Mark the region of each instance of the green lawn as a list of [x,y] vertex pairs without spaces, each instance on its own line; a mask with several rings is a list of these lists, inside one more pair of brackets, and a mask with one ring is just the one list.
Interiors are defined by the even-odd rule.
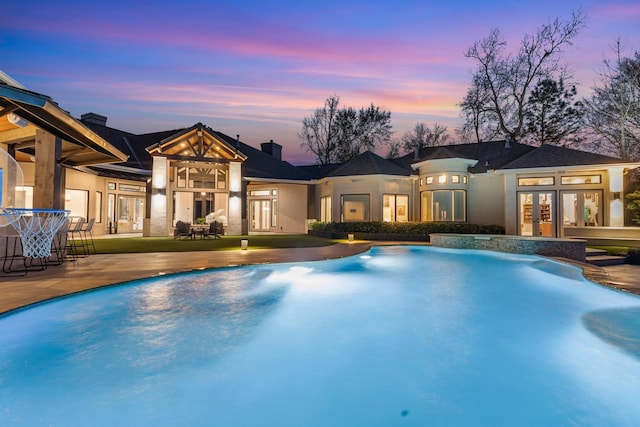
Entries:
[[206,251],[214,251],[240,249],[240,239],[248,239],[249,249],[297,248],[326,246],[336,243],[337,241],[302,234],[300,235],[262,235],[240,236],[223,236],[219,239],[174,239],[170,237],[99,238],[94,239],[97,253],[102,254],[127,253],[165,252]]

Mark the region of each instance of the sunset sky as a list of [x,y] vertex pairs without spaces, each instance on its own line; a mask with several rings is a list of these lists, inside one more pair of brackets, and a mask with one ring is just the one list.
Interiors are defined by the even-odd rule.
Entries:
[[108,117],[107,125],[139,134],[185,127],[200,122],[254,146],[272,139],[284,146],[283,157],[295,164],[313,163],[313,157],[300,148],[300,122],[331,95],[340,95],[341,105],[359,108],[373,103],[391,112],[395,139],[419,122],[446,124],[451,132],[461,123],[457,106],[468,88],[474,63],[464,57],[464,52],[493,28],[499,28],[514,51],[525,33],[534,33],[536,28],[557,18],[566,19],[580,7],[588,14],[587,24],[565,56],[579,83],[578,94],[586,95],[597,81],[603,58],[612,56],[611,46],[620,37],[627,53],[640,49],[640,3],[636,0],[591,1],[559,0],[527,2],[507,0],[483,1],[279,1],[155,1],[117,0],[105,2],[61,0],[51,1],[23,0],[3,3],[0,13],[0,69],[33,91],[49,95],[75,117],[91,111]]

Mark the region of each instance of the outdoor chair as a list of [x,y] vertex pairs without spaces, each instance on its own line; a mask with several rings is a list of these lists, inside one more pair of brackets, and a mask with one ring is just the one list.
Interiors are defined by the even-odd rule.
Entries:
[[95,223],[95,218],[90,218],[84,225],[81,229],[84,246],[86,249],[86,253],[89,254],[91,253],[90,248],[90,244],[94,254],[96,253],[95,244],[93,238],[92,229]]
[[181,221],[177,221],[176,224],[174,231],[174,239],[178,239],[182,237],[188,237],[192,238],[193,237],[193,233],[191,229],[191,223]]
[[[82,232],[85,222],[84,217],[69,217],[69,225],[67,233],[66,248],[67,257],[71,259],[76,260],[79,256],[83,257],[87,255],[85,249],[84,241],[82,237]],[[81,248],[82,253],[79,252]]]
[[212,237],[217,239],[221,238],[222,230],[222,223],[216,222],[218,221],[214,221],[209,224],[209,228],[204,230],[204,237]]
[[70,221],[68,218],[59,229],[54,237],[52,241],[52,245],[51,256],[47,259],[47,263],[58,265],[63,263],[66,256],[67,246],[67,239],[70,225]]

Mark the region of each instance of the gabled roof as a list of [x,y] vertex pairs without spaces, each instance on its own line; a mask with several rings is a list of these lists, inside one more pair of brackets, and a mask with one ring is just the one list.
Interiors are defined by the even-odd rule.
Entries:
[[550,145],[543,145],[520,157],[505,165],[500,169],[520,169],[550,167],[562,167],[588,165],[622,164],[627,162],[621,159],[594,153],[588,152],[562,147]]
[[411,171],[392,162],[381,157],[370,151],[366,151],[353,159],[343,164],[339,167],[329,172],[326,177],[346,176],[369,175],[386,175],[407,176],[411,176]]

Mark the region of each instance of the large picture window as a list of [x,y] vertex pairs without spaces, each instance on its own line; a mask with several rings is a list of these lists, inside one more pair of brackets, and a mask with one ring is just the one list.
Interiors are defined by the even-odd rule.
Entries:
[[421,193],[421,221],[449,221],[462,222],[466,221],[466,190],[439,190],[437,191],[425,191]]
[[84,190],[65,189],[65,210],[70,210],[70,216],[76,216],[84,218],[88,221],[88,213],[89,195],[89,191]]
[[368,194],[352,194],[350,195],[341,195],[341,202],[342,222],[370,221],[370,198]]
[[383,197],[383,221],[388,222],[408,222],[408,217],[409,197],[406,195],[384,194]]
[[603,226],[602,203],[602,191],[596,190],[590,191],[585,189],[584,191],[566,192],[562,192],[562,213],[564,226],[577,226],[581,227],[598,226]]

